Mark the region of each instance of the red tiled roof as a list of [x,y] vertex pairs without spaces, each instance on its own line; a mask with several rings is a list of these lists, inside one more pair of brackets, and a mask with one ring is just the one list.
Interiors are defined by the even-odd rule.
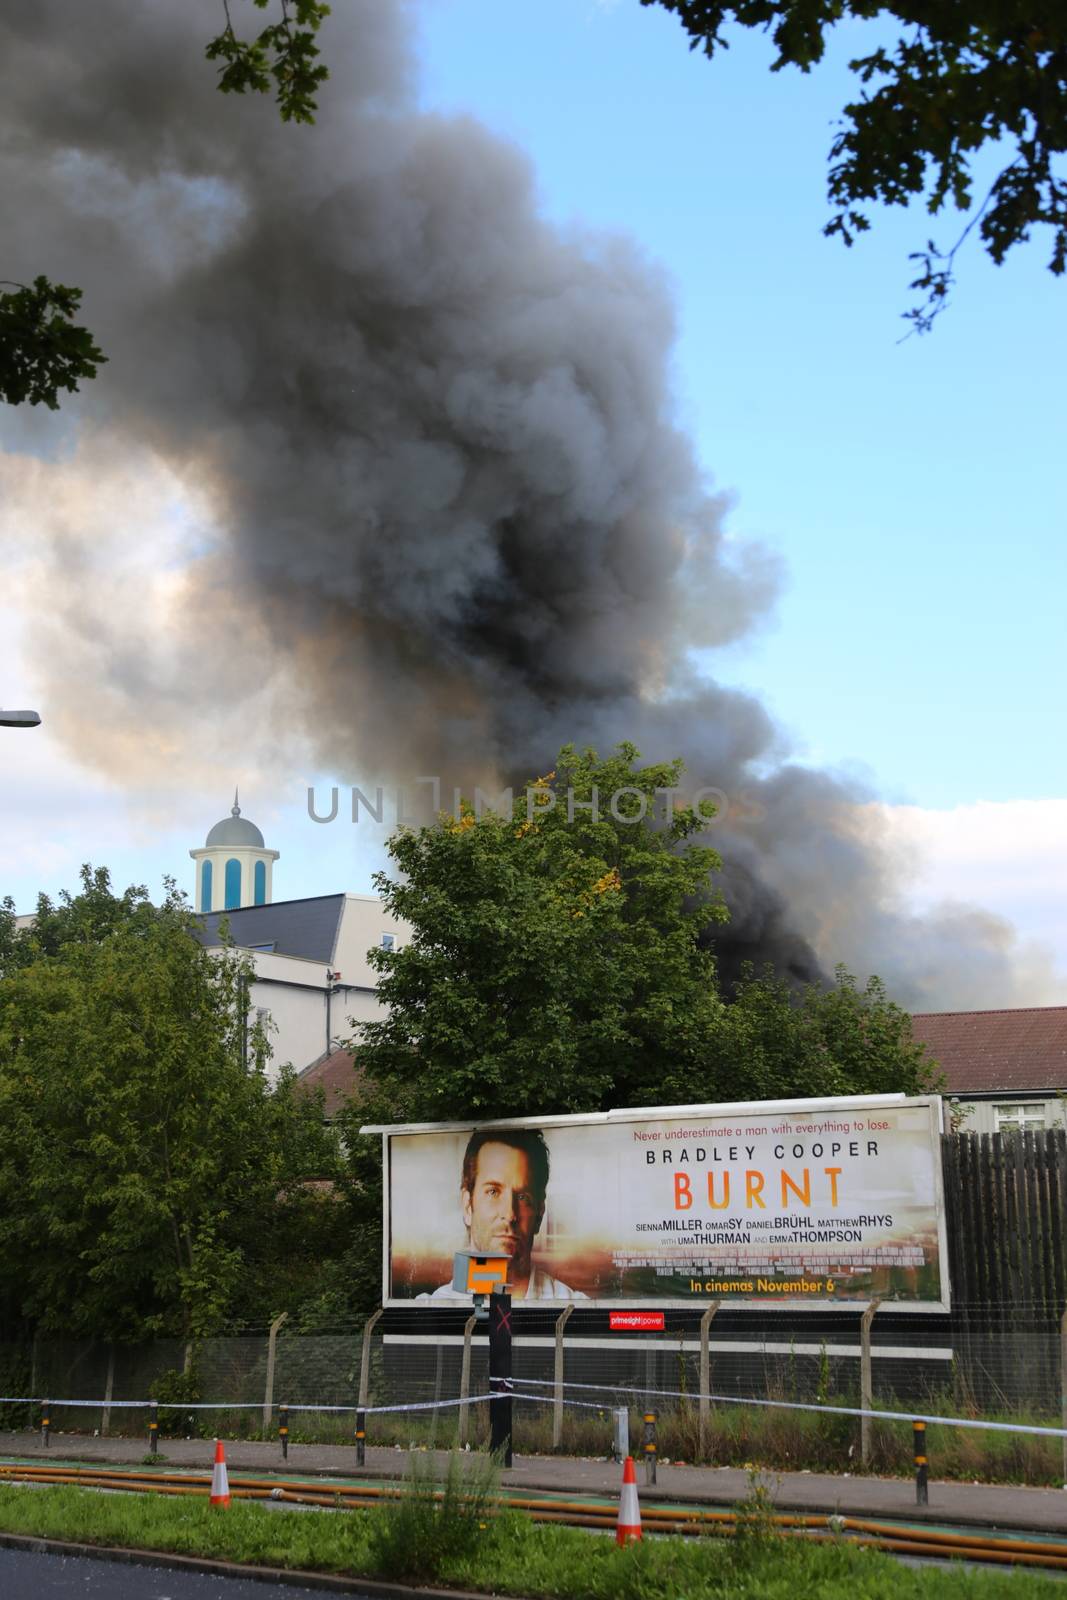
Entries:
[[951,1094],[986,1093],[1067,1089],[1067,1006],[998,1010],[915,1014],[912,1019],[913,1035],[940,1064]]
[[360,1070],[355,1064],[353,1052],[341,1049],[320,1057],[297,1076],[297,1086],[312,1090],[320,1088],[324,1091],[324,1108],[327,1119],[332,1119],[354,1092],[358,1083]]

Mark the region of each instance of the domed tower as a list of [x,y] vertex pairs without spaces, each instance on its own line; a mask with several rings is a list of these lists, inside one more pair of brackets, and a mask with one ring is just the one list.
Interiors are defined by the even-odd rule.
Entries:
[[260,829],[242,815],[236,790],[231,815],[216,823],[209,831],[204,847],[189,851],[196,864],[195,906],[198,912],[232,910],[244,906],[270,904],[272,897],[272,866],[279,857],[279,851],[266,849]]

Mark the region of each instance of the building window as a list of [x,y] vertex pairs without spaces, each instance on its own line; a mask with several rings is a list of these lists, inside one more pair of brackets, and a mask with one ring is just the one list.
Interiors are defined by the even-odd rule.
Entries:
[[212,865],[210,860],[203,860],[201,867],[201,885],[200,908],[201,912],[210,912],[212,908]]
[[224,883],[225,887],[224,908],[227,910],[239,908],[241,904],[241,863],[235,858],[230,858],[225,865],[225,876]]
[[381,933],[380,942],[380,948],[385,951],[393,951],[396,947],[396,939],[395,934],[389,932]]
[[255,905],[263,905],[266,901],[266,864],[262,861],[256,861],[254,868],[254,894],[253,899]]
[[1040,1131],[1046,1128],[1046,1115],[1044,1103],[1039,1102],[998,1104],[993,1107],[995,1131],[1000,1132],[1029,1131]]

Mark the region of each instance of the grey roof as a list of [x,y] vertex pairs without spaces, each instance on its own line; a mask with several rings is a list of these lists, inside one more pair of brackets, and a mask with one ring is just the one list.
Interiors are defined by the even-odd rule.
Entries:
[[230,936],[234,944],[245,947],[272,945],[274,953],[330,963],[333,959],[345,898],[344,894],[329,895],[205,914],[197,919],[203,931],[199,935],[206,946],[217,946],[220,942],[218,929],[221,918],[228,919]]
[[240,808],[235,794],[235,802],[230,816],[219,821],[210,830],[206,838],[205,847],[218,846],[250,846],[256,848],[264,848],[264,840],[261,832],[251,821],[241,816]]

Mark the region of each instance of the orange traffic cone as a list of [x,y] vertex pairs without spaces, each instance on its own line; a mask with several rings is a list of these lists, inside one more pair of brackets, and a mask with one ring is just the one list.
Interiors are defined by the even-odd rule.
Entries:
[[642,1531],[634,1462],[632,1457],[627,1457],[624,1466],[623,1483],[618,1516],[616,1540],[618,1545],[642,1540]]
[[229,1508],[231,1499],[230,1495],[224,1445],[222,1439],[216,1439],[216,1445],[210,1497],[210,1504],[215,1507]]

